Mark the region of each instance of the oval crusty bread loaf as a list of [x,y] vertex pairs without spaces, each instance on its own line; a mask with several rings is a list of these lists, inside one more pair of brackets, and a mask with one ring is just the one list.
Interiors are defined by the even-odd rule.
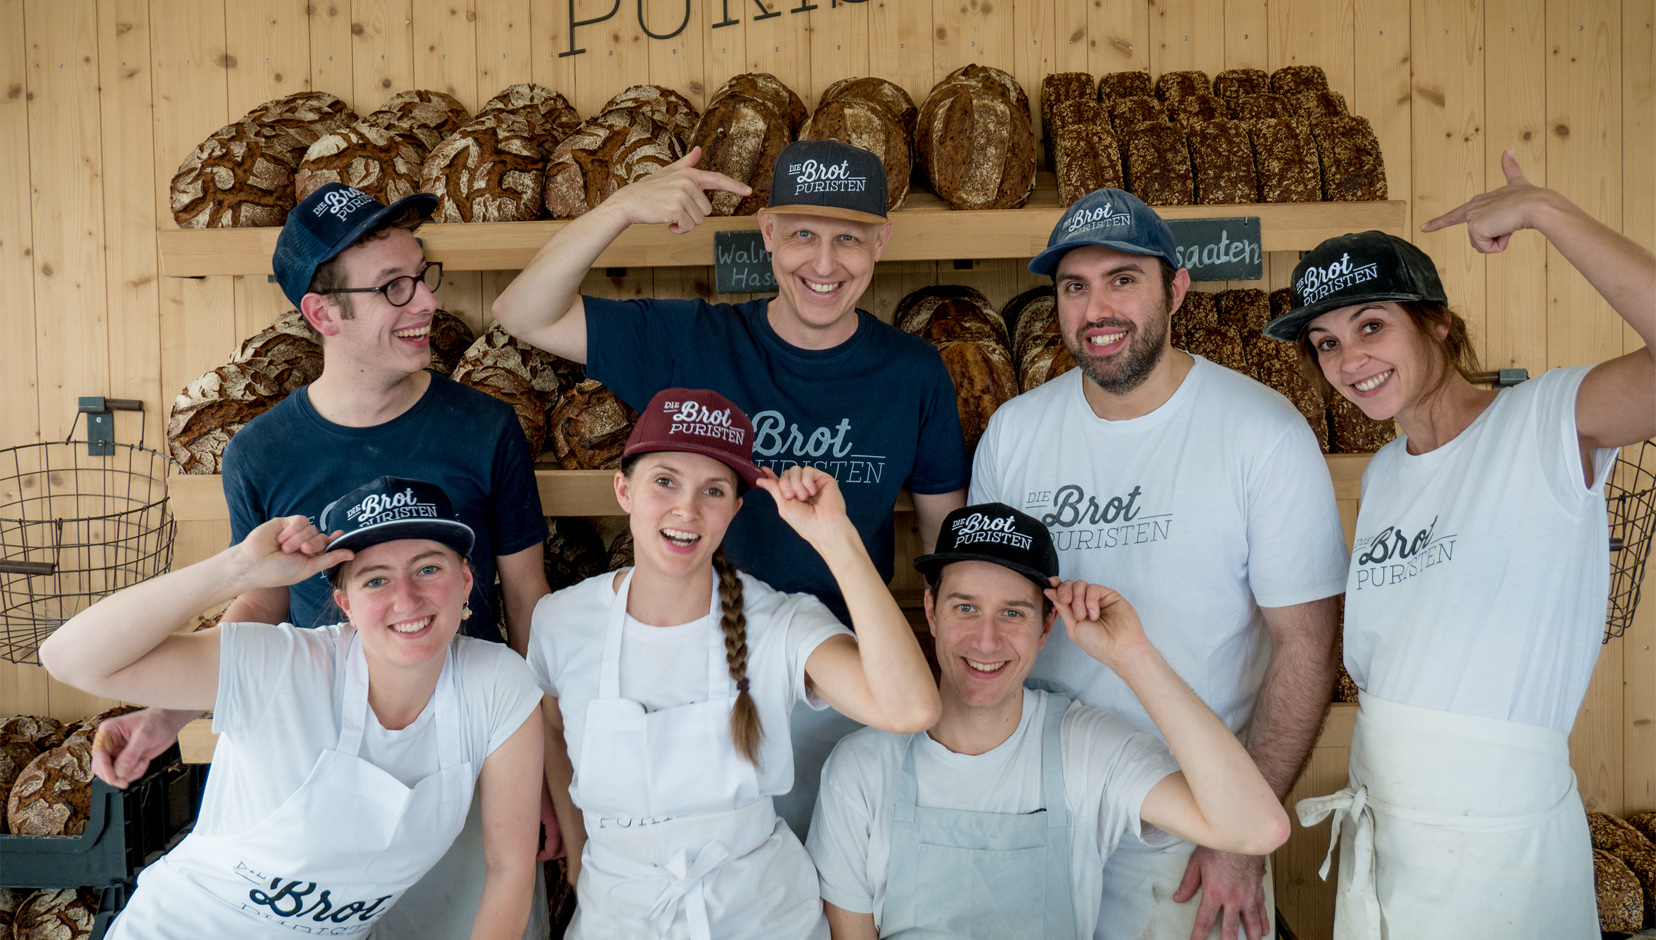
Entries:
[[707,192],[713,215],[753,215],[767,204],[776,161],[782,150],[793,140],[794,132],[788,121],[776,108],[762,100],[738,94],[730,94],[710,104],[692,135],[690,146],[703,148],[698,167],[719,172],[751,187],[753,193],[745,198],[723,190]]
[[1321,67],[1312,65],[1292,65],[1282,67],[1273,72],[1270,77],[1271,91],[1280,95],[1293,95],[1305,92],[1323,91],[1329,89],[1326,75]]
[[547,517],[546,521],[549,534],[544,546],[544,568],[549,587],[554,591],[573,585],[604,572],[607,568],[608,552],[595,527],[587,519],[579,517]]
[[307,359],[316,359],[315,369],[319,373],[323,354],[319,336],[298,310],[288,310],[282,314],[269,326],[243,341],[227,361],[234,363],[259,358],[286,363],[295,363]]
[[254,124],[240,122],[220,128],[186,157],[171,181],[170,206],[175,221],[182,228],[281,226],[295,202],[294,170],[285,153],[267,141]]
[[921,337],[934,345],[962,341],[987,342],[1007,348],[1010,339],[1002,316],[977,289],[963,285],[937,285],[920,288],[903,297],[894,308],[892,322],[898,329]]
[[307,150],[319,137],[355,123],[359,118],[343,101],[330,93],[318,91],[303,91],[268,101],[249,111],[241,120],[255,126],[269,147],[274,147],[286,156],[286,162],[295,169]]
[[1199,70],[1182,70],[1164,73],[1155,81],[1154,94],[1161,100],[1169,103],[1193,96],[1210,94],[1211,90],[1211,83],[1206,73]]
[[[4,801],[9,795],[18,777],[28,765],[42,753],[42,749],[29,740],[16,740],[8,741],[0,740],[0,801]],[[0,824],[4,822],[4,814],[0,812]],[[6,831],[4,826],[0,825],[0,833]],[[6,935],[0,930],[0,938]]]
[[1212,85],[1212,93],[1221,98],[1232,98],[1267,93],[1271,90],[1269,74],[1262,70],[1249,68],[1223,70],[1215,75]]
[[979,87],[1002,95],[1012,101],[1026,119],[1033,120],[1030,103],[1026,92],[1010,73],[995,67],[979,65],[974,63],[955,69],[938,82],[927,96],[935,95],[944,86],[961,84]]
[[92,750],[90,741],[71,737],[65,744],[42,752],[18,776],[7,799],[7,823],[9,831],[15,835],[52,836],[78,835],[84,832],[90,816],[92,773],[91,768]]
[[451,375],[461,359],[476,339],[474,331],[464,320],[442,309],[437,309],[434,313],[429,335],[429,346],[431,353],[431,369],[444,375]]
[[1624,820],[1630,825],[1656,844],[1656,811],[1643,811],[1628,815]]
[[67,888],[36,891],[25,900],[15,914],[11,933],[7,935],[12,940],[83,940],[93,934],[94,918],[99,906],[99,892],[90,888]]
[[519,83],[507,87],[480,107],[474,118],[492,111],[505,110],[516,113],[530,120],[537,128],[543,148],[549,150],[583,124],[579,114],[565,97],[553,89],[534,83]]
[[[17,911],[37,890],[30,888],[0,888],[0,940],[10,940],[13,936],[11,929]],[[0,832],[5,827],[0,824]]]
[[691,102],[680,93],[661,85],[643,84],[629,87],[609,100],[600,110],[600,114],[613,110],[631,110],[642,111],[657,125],[667,130],[677,139],[681,152],[687,152],[690,137],[701,115]]
[[908,194],[912,169],[912,155],[908,136],[896,118],[884,107],[859,98],[848,97],[823,103],[800,130],[799,140],[834,140],[869,151],[880,158],[887,183],[887,211],[901,208]]
[[186,474],[220,473],[223,450],[231,437],[249,421],[268,410],[294,390],[318,377],[322,370],[320,357],[284,362],[258,358],[225,364],[192,381],[175,399],[167,426],[168,451]]
[[1602,931],[1630,932],[1640,930],[1643,926],[1645,910],[1643,892],[1635,875],[1623,862],[1610,852],[1595,847],[1593,851],[1595,873],[1594,878],[1600,926]]
[[547,412],[556,398],[559,388],[554,357],[512,336],[496,323],[468,349],[450,376],[454,381],[482,391],[505,402],[513,408],[533,455],[544,450],[547,426]]
[[1003,346],[987,342],[962,341],[938,343],[937,348],[950,375],[955,391],[958,414],[966,447],[969,453],[976,446],[987,427],[989,420],[998,407],[1019,393],[1018,379],[1008,352]]
[[918,161],[934,192],[953,209],[1017,208],[1025,204],[1033,192],[1037,151],[1028,115],[1013,101],[982,83],[942,83],[924,102],[917,121],[916,146]]
[[471,117],[461,102],[453,96],[444,92],[415,89],[401,92],[387,100],[379,109],[365,116],[365,120],[390,129],[412,133],[422,141],[428,152],[470,121]]
[[1154,83],[1148,73],[1143,71],[1122,71],[1102,75],[1099,80],[1097,98],[1102,102],[1108,103],[1119,98],[1146,96],[1154,97]]
[[11,743],[28,743],[40,751],[61,745],[67,732],[62,722],[50,717],[19,715],[0,720],[0,745]]
[[389,205],[420,190],[421,169],[428,152],[421,139],[412,132],[402,131],[360,120],[352,126],[321,137],[307,151],[294,177],[294,190],[301,200],[326,183],[339,182],[362,190]]
[[722,99],[732,96],[740,96],[762,101],[771,106],[785,120],[790,140],[794,137],[808,116],[806,105],[797,93],[770,73],[746,73],[734,76],[721,85],[709,99],[709,110]]
[[1061,341],[1055,340],[1031,353],[1023,362],[1019,370],[1019,387],[1021,393],[1026,393],[1075,368],[1077,364],[1066,346]]
[[530,221],[542,216],[546,155],[534,123],[522,114],[498,109],[467,123],[433,149],[422,166],[420,189],[438,196],[438,204],[431,218],[436,222],[481,222]]
[[820,94],[818,108],[832,101],[853,100],[865,102],[881,106],[896,119],[909,139],[913,138],[918,109],[908,92],[900,86],[888,80],[876,77],[859,77],[839,80],[829,86]]
[[621,455],[638,415],[607,388],[595,380],[587,379],[565,391],[550,417],[549,446],[562,469],[612,469],[618,467]]
[[1036,297],[1026,302],[1017,318],[1011,345],[1015,363],[1021,374],[1026,363],[1042,349],[1055,343],[1062,346],[1062,338],[1056,310],[1056,298],[1054,293],[1050,298]]
[[577,217],[589,211],[622,186],[655,172],[680,157],[678,141],[669,130],[658,125],[642,110],[611,110],[587,122],[559,144],[547,161],[544,188],[544,205],[553,218],[564,219]]
[[1023,333],[1026,313],[1043,308],[1049,316],[1055,311],[1055,291],[1051,285],[1042,285],[1024,291],[1014,296],[1000,309],[1001,317],[1009,332],[1011,339],[1009,349],[1014,355],[1014,365],[1018,362],[1018,342]]
[[1248,129],[1241,121],[1215,120],[1185,125],[1194,187],[1194,201],[1198,204],[1241,204],[1258,202],[1259,192]]

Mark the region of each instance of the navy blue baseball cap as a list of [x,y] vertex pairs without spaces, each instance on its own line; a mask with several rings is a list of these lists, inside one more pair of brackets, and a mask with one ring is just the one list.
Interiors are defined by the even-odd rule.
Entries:
[[308,289],[317,268],[346,250],[381,222],[408,207],[419,208],[423,218],[428,218],[437,207],[438,196],[428,193],[415,193],[389,206],[364,191],[338,183],[327,183],[315,190],[290,211],[278,237],[273,258],[274,275],[284,294],[297,308]]
[[327,505],[318,518],[317,528],[325,534],[338,530],[343,533],[329,543],[328,550],[347,549],[357,552],[383,542],[406,539],[431,539],[452,548],[462,557],[469,557],[475,542],[475,534],[472,528],[459,520],[451,502],[441,487],[425,481],[389,476],[381,476],[348,492]]
[[1448,299],[1434,264],[1422,250],[1404,239],[1374,230],[1328,238],[1302,257],[1291,275],[1292,310],[1266,324],[1263,334],[1277,340],[1296,343],[1311,321],[1327,312],[1352,305],[1383,301],[1416,301],[1448,306]]
[[1160,257],[1176,270],[1182,267],[1171,230],[1156,212],[1134,195],[1120,189],[1100,189],[1089,193],[1068,208],[1052,231],[1046,249],[1032,259],[1027,268],[1033,273],[1053,277],[1061,257],[1075,248],[1092,245],[1102,246],[1130,253]]
[[834,140],[801,140],[787,145],[777,158],[767,205],[761,212],[809,215],[872,223],[887,222],[887,182],[882,161],[871,152]]
[[1050,578],[1060,575],[1059,558],[1052,538],[1046,527],[1036,518],[1005,504],[996,502],[963,507],[948,514],[942,524],[935,552],[915,558],[912,566],[934,583],[943,567],[953,562],[982,561],[1003,566],[1027,577],[1043,589],[1050,586]]

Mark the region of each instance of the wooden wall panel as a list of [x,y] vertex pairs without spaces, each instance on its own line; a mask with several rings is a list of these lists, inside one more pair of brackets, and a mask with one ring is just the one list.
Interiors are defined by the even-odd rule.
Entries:
[[1318,65],[1327,73],[1330,89],[1343,94],[1350,102],[1355,91],[1355,59],[1353,55],[1356,13],[1353,0],[1273,0],[1269,4],[1269,68],[1273,70],[1290,65]]
[[[1410,0],[1355,0],[1352,59],[1355,67],[1353,91],[1348,101],[1353,112],[1370,120],[1381,147],[1388,184],[1388,196],[1393,199],[1406,198],[1413,188],[1413,166],[1409,156],[1412,142]],[[1412,231],[1411,214],[1405,214],[1405,228]]]
[[368,114],[395,92],[414,87],[412,56],[413,52],[412,5],[410,0],[351,0],[352,67],[353,85],[348,101],[359,114]]
[[352,48],[352,20],[349,0],[320,0],[306,4],[309,24],[309,69],[306,88],[327,91],[349,102],[354,100],[354,78]]
[[[650,57],[649,82],[680,90],[699,109],[705,105],[706,97],[712,90],[703,83],[706,34],[708,30],[707,8],[700,4],[682,5],[682,13],[674,4],[658,1],[646,4],[651,30],[658,34],[669,34],[683,17],[683,25],[678,34],[669,40],[647,42]],[[842,40],[866,47],[866,31]]]
[[1088,10],[1087,41],[1088,69],[1098,75],[1115,71],[1150,70],[1150,5],[1146,3],[1128,3],[1100,0],[1093,0]]
[[1266,0],[1227,0],[1223,23],[1225,37],[1224,48],[1224,68],[1269,68],[1269,14]]
[[929,9],[924,4],[914,2],[900,3],[875,3],[870,11],[869,58],[870,74],[896,82],[907,90],[918,107],[935,82],[933,51],[930,34],[931,22]]
[[[306,88],[310,78],[310,21],[305,0],[242,0],[225,5],[226,46],[229,111],[239,115],[264,102]],[[335,94],[344,94],[347,86],[341,84]]]
[[[1545,0],[1491,0],[1486,9],[1486,101],[1485,176],[1492,186],[1504,179],[1500,155],[1510,147],[1527,179],[1538,185],[1546,185],[1547,105],[1546,70],[1535,65],[1546,60]],[[1484,322],[1484,359],[1489,368],[1523,367],[1538,375],[1547,364],[1547,308],[1533,300],[1546,295],[1548,254],[1545,239],[1535,233],[1523,233],[1510,240],[1506,251],[1488,257],[1485,263],[1487,317]]]
[[1219,70],[1215,63],[1224,63],[1226,39],[1225,32],[1209,25],[1223,23],[1225,18],[1225,0],[1162,0],[1151,8],[1150,27],[1150,67],[1155,74],[1171,71],[1198,69],[1212,73]]
[[23,0],[0,0],[0,169],[0,297],[0,429],[0,444],[11,447],[41,439],[36,359],[33,224],[30,202],[30,132],[28,106],[33,94],[25,62],[25,20]]
[[476,102],[467,106],[473,111],[485,101],[509,85],[534,80],[531,59],[533,45],[530,0],[494,0],[475,4],[477,73],[475,85]]

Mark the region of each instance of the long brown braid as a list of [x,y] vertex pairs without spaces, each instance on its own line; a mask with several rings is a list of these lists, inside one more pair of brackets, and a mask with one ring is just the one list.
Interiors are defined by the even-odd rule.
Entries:
[[729,677],[737,683],[738,693],[730,718],[732,739],[738,752],[757,768],[760,764],[759,750],[764,732],[757,708],[748,690],[747,666],[748,650],[742,586],[738,570],[726,557],[721,548],[715,552],[712,562],[719,579],[718,588],[721,607],[721,625],[726,649]]

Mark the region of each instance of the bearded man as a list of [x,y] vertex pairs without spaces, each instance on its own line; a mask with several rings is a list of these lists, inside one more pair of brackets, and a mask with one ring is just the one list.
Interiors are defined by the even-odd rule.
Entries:
[[[1247,377],[1169,346],[1169,322],[1190,288],[1169,227],[1152,209],[1125,191],[1094,191],[1068,208],[1029,270],[1054,278],[1059,328],[1079,367],[999,408],[976,451],[969,503],[1005,502],[1041,520],[1055,539],[1063,579],[1111,584],[1140,612],[1147,636],[1190,687],[1240,738],[1277,797],[1285,797],[1302,767],[1328,704],[1334,676],[1335,597],[1344,590],[1347,555],[1330,477],[1310,428],[1286,398]],[[1212,851],[1184,842],[1157,848],[1129,833],[1109,859],[1095,938],[1178,940],[1239,936],[1239,925],[1252,940],[1274,935],[1272,893],[1265,858]],[[1057,631],[1037,657],[1032,677],[1060,683],[1086,705],[1111,710],[1150,734],[1158,731],[1125,682]]]

